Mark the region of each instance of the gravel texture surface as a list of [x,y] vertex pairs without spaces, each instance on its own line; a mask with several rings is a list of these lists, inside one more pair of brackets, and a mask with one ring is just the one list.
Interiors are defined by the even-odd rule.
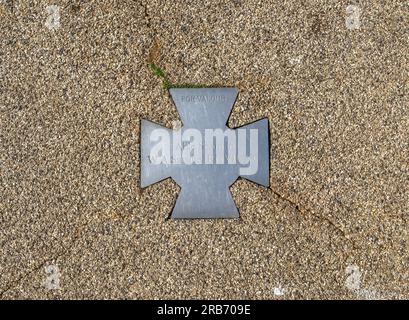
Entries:
[[[409,79],[409,1],[240,1],[27,1],[0,0],[0,298],[199,298],[321,299],[409,298]],[[167,180],[143,190],[139,189],[139,128],[141,117],[170,127],[179,117],[167,91],[147,66],[151,61],[165,69],[171,82],[236,87],[241,91],[228,124],[233,128],[264,117],[270,118],[271,158],[270,188],[264,188],[242,179],[231,188],[241,215],[239,220],[178,221],[166,220],[179,191],[174,181]],[[352,3],[360,9],[359,28],[346,26],[347,6]]]

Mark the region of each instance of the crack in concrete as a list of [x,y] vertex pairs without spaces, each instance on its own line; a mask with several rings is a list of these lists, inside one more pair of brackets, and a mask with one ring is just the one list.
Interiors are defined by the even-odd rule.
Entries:
[[354,241],[350,238],[343,228],[339,226],[331,220],[330,219],[317,214],[312,210],[307,208],[303,208],[298,204],[289,198],[287,197],[275,190],[270,186],[268,189],[275,195],[279,198],[285,201],[295,208],[298,212],[304,215],[310,215],[319,220],[322,220],[327,222],[332,228],[336,230],[336,232],[346,239],[351,243],[353,249],[355,250],[359,249],[356,245]]
[[64,253],[60,253],[54,257],[46,259],[40,264],[31,270],[27,273],[21,276],[15,280],[10,283],[5,289],[0,292],[0,298],[3,298],[4,294],[5,294],[9,291],[17,286],[25,279],[29,277],[34,273],[38,271],[42,268],[44,267],[47,262],[54,261],[64,255]]
[[142,0],[140,2],[140,4],[144,11],[144,16],[146,27],[150,29],[151,27],[151,18],[148,9],[148,5]]
[[71,250],[74,245],[79,238],[80,232],[87,224],[85,224],[80,226],[75,230],[74,235],[71,240],[69,245],[65,247],[63,245],[63,249],[56,255],[54,257],[48,258],[43,261],[34,268],[28,272],[8,284],[5,289],[3,289],[0,293],[0,299],[9,291],[17,286],[24,280],[31,276],[34,273],[38,271],[45,266],[46,263],[49,262],[54,261],[70,253]]

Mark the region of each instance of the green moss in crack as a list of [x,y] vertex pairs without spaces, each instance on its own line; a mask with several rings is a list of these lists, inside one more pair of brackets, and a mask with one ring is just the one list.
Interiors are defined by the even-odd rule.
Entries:
[[161,79],[163,83],[163,85],[165,89],[169,89],[170,88],[170,84],[167,77],[166,73],[159,67],[153,62],[152,62],[148,64],[153,73]]
[[163,86],[166,90],[173,88],[203,88],[210,87],[200,84],[191,84],[187,83],[179,84],[174,84],[169,81],[165,71],[158,66],[153,62],[152,62],[148,64],[153,73],[157,76],[162,80]]

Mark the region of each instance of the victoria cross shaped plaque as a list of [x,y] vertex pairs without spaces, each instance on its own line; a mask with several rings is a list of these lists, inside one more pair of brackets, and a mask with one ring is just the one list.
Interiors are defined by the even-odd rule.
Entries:
[[168,129],[147,120],[141,120],[141,187],[145,187],[170,177],[180,186],[181,190],[172,212],[171,218],[239,218],[239,212],[233,200],[229,187],[240,177],[244,178],[264,186],[269,186],[269,132],[268,119],[265,118],[238,128],[232,129],[226,125],[239,91],[235,88],[202,88],[200,89],[170,89],[170,93],[183,123],[181,128]]

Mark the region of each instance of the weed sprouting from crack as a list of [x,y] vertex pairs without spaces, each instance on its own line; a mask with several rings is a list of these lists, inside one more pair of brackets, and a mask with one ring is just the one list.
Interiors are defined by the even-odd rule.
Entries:
[[163,86],[165,89],[169,89],[170,87],[170,83],[166,74],[160,67],[159,67],[154,63],[152,62],[148,64],[154,74],[155,75],[159,77],[162,81],[163,82]]

